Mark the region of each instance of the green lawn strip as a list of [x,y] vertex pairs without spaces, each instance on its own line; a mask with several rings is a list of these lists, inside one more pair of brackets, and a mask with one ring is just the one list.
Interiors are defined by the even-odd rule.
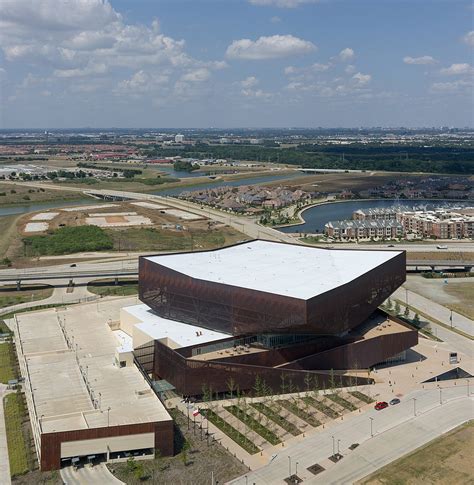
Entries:
[[200,412],[215,426],[222,431],[246,451],[250,454],[254,454],[260,451],[260,450],[255,444],[236,429],[229,424],[223,419],[213,411],[209,409],[201,409]]
[[282,400],[277,402],[284,407],[289,411],[312,426],[317,428],[322,423],[313,416],[305,411],[299,408],[295,403],[288,400]]
[[225,407],[226,410],[235,416],[271,444],[274,445],[281,443],[281,441],[276,434],[263,425],[249,414],[236,405]]
[[[416,313],[420,316],[447,329],[452,331],[471,340],[474,340],[474,337],[456,328],[446,324],[429,315],[410,305],[405,303],[401,300],[395,299],[394,301],[398,302],[400,305],[407,306],[412,312]],[[419,329],[422,333],[427,333],[431,337],[440,341],[442,340],[436,338],[436,337],[426,330],[423,332],[423,329]]]
[[19,291],[14,287],[9,288],[5,287],[0,288],[0,308],[2,308],[26,302],[37,301],[45,299],[49,297],[53,294],[54,288],[47,285],[40,285],[36,286],[25,286]]
[[10,467],[10,472],[12,477],[25,474],[29,471],[28,462],[28,447],[22,431],[22,423],[24,419],[25,413],[22,397],[20,393],[13,393],[8,395],[4,399],[4,407],[7,442]]
[[14,351],[12,342],[7,342],[3,343],[0,343],[0,382],[7,384],[9,380],[17,379],[18,377],[16,371]]
[[292,423],[287,420],[272,409],[272,408],[262,403],[257,402],[250,404],[259,412],[264,415],[277,424],[286,431],[294,436],[297,436],[301,434],[301,431]]
[[374,402],[374,400],[370,397],[363,393],[359,391],[350,391],[350,394],[359,400],[363,402],[368,404]]
[[8,326],[6,324],[3,319],[0,319],[0,334],[3,333],[7,334],[11,334],[12,333]]
[[98,281],[90,282],[87,287],[88,291],[95,294],[103,296],[125,296],[134,295],[138,293],[138,282],[135,280],[119,280],[116,286],[113,280],[100,280]]
[[329,399],[343,407],[351,411],[358,409],[355,405],[340,396],[341,395],[335,394],[326,394],[325,397]]
[[340,414],[325,404],[312,397],[308,396],[307,396],[302,399],[307,403],[307,404],[313,407],[329,417],[333,419],[336,419]]

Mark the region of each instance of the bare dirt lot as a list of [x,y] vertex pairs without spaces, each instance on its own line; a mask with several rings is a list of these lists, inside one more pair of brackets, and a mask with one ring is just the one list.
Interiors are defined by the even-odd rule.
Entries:
[[448,278],[446,284],[444,279],[428,279],[418,275],[409,275],[405,286],[415,292],[441,304],[474,320],[474,278]]

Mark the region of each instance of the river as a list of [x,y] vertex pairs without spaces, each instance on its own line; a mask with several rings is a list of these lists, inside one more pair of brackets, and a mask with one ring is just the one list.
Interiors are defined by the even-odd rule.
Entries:
[[304,232],[311,233],[324,231],[324,226],[327,222],[347,219],[351,219],[354,211],[359,209],[376,208],[387,208],[397,206],[401,206],[413,209],[432,209],[436,207],[474,206],[474,201],[455,201],[419,199],[410,200],[406,199],[398,200],[378,199],[376,200],[353,200],[341,202],[331,202],[318,205],[303,211],[302,216],[306,223],[297,225],[279,228],[281,232],[287,233]]
[[[175,196],[184,191],[188,191],[226,186],[234,186],[258,184],[280,180],[290,179],[302,175],[298,173],[290,174],[286,174],[280,174],[261,176],[256,176],[228,181],[221,181],[219,180],[207,182],[203,184],[195,184],[184,187],[178,187],[171,189],[165,188],[151,192],[146,193],[164,196]],[[104,202],[96,199],[89,198],[78,200],[65,200],[45,202],[41,202],[3,207],[0,206],[0,216],[25,213],[77,205],[95,205]],[[171,171],[167,171],[171,176]]]

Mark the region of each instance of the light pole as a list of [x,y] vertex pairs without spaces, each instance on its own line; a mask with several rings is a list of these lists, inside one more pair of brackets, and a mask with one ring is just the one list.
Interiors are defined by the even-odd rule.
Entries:
[[337,441],[337,452],[339,456],[340,454],[340,449],[339,445],[341,441],[339,438]]
[[442,405],[442,388],[439,387],[440,397],[440,405]]
[[406,296],[406,304],[408,307],[408,290],[409,289],[405,288]]
[[111,408],[110,405],[107,409],[107,423],[108,423],[107,425],[109,428],[110,424],[110,412]]
[[413,398],[414,410],[414,416],[416,416],[416,398]]
[[470,396],[470,383],[469,379],[465,379],[467,380],[467,395]]
[[450,310],[450,323],[452,329],[453,326],[453,312],[454,311]]
[[370,421],[370,429],[371,437],[373,437],[373,422],[374,418],[373,417],[369,417]]
[[292,457],[288,456],[289,464],[289,476],[291,476],[291,458]]
[[331,436],[333,441],[333,456],[335,456],[335,437],[333,436]]
[[296,462],[295,465],[295,474],[296,476],[298,472],[297,468],[298,466],[298,462]]

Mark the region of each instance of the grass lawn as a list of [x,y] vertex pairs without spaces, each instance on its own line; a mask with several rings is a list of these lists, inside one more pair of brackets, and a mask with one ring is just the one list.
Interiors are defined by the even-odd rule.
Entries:
[[22,286],[21,290],[17,291],[16,286],[10,285],[8,286],[0,286],[0,308],[1,308],[25,302],[36,301],[45,299],[51,296],[54,290],[53,287],[46,285],[27,285]]
[[113,244],[112,240],[107,232],[100,228],[95,226],[75,226],[73,227],[63,227],[44,235],[29,236],[24,238],[25,252],[26,256],[61,255],[89,251],[94,251],[109,250],[113,248]]
[[337,404],[348,410],[353,411],[357,409],[357,406],[356,406],[339,395],[337,394],[326,394],[325,397],[331,400]]
[[138,293],[138,284],[137,280],[119,280],[117,285],[115,285],[114,280],[108,279],[94,281],[88,284],[87,289],[92,293],[104,296],[125,296],[134,295]]
[[296,402],[289,400],[282,400],[277,402],[280,404],[292,413],[308,423],[310,426],[317,427],[321,425],[321,422],[308,412],[302,409],[300,409]]
[[[210,442],[209,446],[205,437],[201,440],[200,430],[196,429],[195,434],[192,426],[187,430],[186,417],[174,410],[170,410],[176,424],[175,435],[175,457],[158,457],[153,460],[140,461],[143,466],[143,475],[141,479],[128,469],[127,463],[114,463],[108,464],[108,468],[113,471],[114,475],[128,485],[135,485],[143,483],[156,484],[201,485],[207,485],[211,483],[211,469],[214,473],[215,483],[224,484],[249,470],[235,458],[222,446],[216,442]],[[188,444],[189,449],[183,454],[183,442]]]
[[281,441],[275,433],[269,429],[268,425],[269,424],[265,425],[237,406],[234,405],[224,408],[228,411],[235,416],[244,423],[251,429],[261,436],[272,445],[278,445]]
[[474,441],[474,420],[440,437],[411,453],[393,462],[357,483],[362,485],[377,485],[386,484],[395,485],[448,484],[465,485],[473,483],[472,453]]
[[261,450],[250,440],[236,429],[233,427],[213,411],[209,409],[205,409],[207,410],[202,410],[202,414],[207,417],[207,419],[219,429],[222,431],[240,446],[250,454],[254,454]]
[[275,410],[269,406],[259,402],[255,402],[255,403],[250,404],[261,413],[277,424],[286,431],[295,436],[300,435],[301,431],[292,423],[283,417]]
[[230,244],[246,238],[246,236],[229,227],[223,227],[218,229],[208,230],[197,229],[190,231],[176,231],[164,230],[157,228],[133,228],[121,230],[108,230],[107,233],[114,243],[114,249],[124,251],[151,251],[194,250],[215,248]]
[[[16,226],[18,219],[23,215],[13,214],[15,215],[0,216],[0,233],[2,236],[0,239],[0,260],[4,258],[11,253],[13,249],[12,247],[13,243],[17,247],[21,246],[21,241],[18,235]],[[0,203],[2,202],[0,199]]]
[[22,424],[26,416],[26,410],[23,401],[22,395],[16,392],[8,395],[4,398],[4,407],[6,430],[10,469],[11,476],[21,475],[27,473],[29,469],[28,460],[28,445],[25,441],[22,429]]
[[443,286],[443,290],[458,301],[446,304],[447,307],[471,319],[474,319],[474,280],[471,284],[451,282],[448,284]]
[[0,195],[0,205],[20,205],[29,204],[33,202],[43,202],[61,200],[68,200],[75,201],[87,198],[79,194],[81,193],[64,190],[50,190],[43,188],[28,186],[21,183],[4,183],[0,183],[0,194],[6,194],[4,195]]
[[14,350],[12,342],[5,342],[0,344],[0,382],[7,384],[9,380],[16,379],[18,378],[15,362]]

